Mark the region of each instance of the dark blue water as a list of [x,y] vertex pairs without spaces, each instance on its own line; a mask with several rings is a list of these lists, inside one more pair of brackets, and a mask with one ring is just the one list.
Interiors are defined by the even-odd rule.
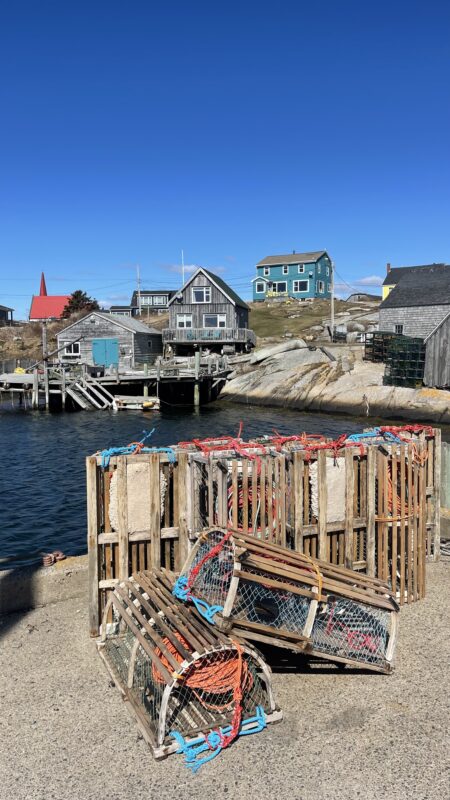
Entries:
[[308,432],[336,436],[344,432],[356,432],[367,424],[367,419],[347,418],[241,405],[219,401],[196,412],[190,411],[149,415],[141,412],[124,412],[113,414],[106,412],[52,413],[11,410],[5,404],[0,411],[0,491],[1,503],[0,556],[3,568],[33,563],[40,559],[43,552],[61,549],[69,556],[86,552],[85,456],[111,446],[121,446],[141,438],[143,430],[157,427],[150,444],[163,446],[198,437],[237,433],[240,420],[244,422],[243,437],[248,438],[270,432],[275,428],[285,434]]

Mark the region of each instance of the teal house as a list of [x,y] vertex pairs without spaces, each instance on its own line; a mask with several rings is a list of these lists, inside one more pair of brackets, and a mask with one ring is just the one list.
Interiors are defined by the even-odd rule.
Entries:
[[322,299],[330,298],[332,285],[332,263],[326,251],[320,251],[297,253],[293,250],[292,254],[269,256],[260,261],[256,266],[257,275],[253,280],[253,301],[263,301],[268,299],[285,298],[294,298],[301,300],[317,298]]

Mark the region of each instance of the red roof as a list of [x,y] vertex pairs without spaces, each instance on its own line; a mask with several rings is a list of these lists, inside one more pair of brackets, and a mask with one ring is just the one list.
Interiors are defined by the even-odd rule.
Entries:
[[33,296],[29,317],[30,320],[61,319],[65,307],[68,301],[70,296]]

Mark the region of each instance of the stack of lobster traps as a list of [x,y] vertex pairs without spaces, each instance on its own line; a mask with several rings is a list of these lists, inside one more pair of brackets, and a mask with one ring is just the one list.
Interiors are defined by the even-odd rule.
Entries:
[[93,455],[87,461],[88,534],[91,634],[97,637],[100,653],[157,759],[178,752],[194,772],[239,737],[258,732],[282,718],[273,693],[270,667],[258,649],[270,645],[338,665],[388,674],[393,669],[399,606],[425,597],[425,562],[439,558],[440,432],[427,426],[413,426],[382,427],[332,440],[322,436],[269,434],[245,442],[241,435],[199,439],[164,448],[151,447],[143,441]]

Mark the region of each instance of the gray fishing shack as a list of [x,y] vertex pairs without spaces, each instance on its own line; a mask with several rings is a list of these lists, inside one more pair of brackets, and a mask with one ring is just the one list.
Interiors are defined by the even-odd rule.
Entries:
[[162,354],[162,333],[133,318],[119,317],[94,310],[81,319],[69,325],[57,334],[59,358],[63,363],[75,364],[79,363],[106,368],[132,369],[144,364],[152,364],[158,356]]

